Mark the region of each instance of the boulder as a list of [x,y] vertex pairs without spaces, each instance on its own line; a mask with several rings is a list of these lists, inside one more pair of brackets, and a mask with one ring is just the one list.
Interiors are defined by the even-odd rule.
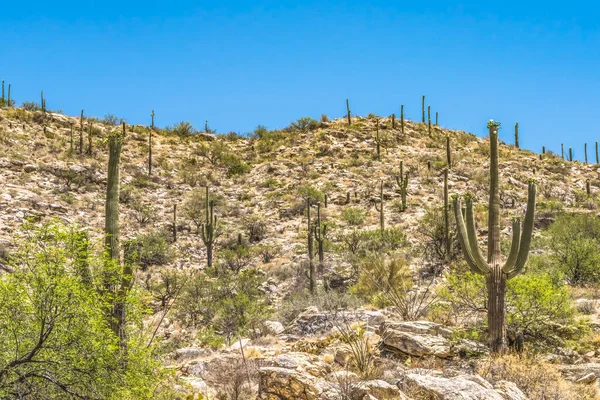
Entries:
[[[450,341],[445,337],[448,336],[448,330],[440,325],[436,327],[433,323],[424,323],[422,321],[411,323],[385,322],[381,324],[378,334],[382,337],[384,345],[413,356],[422,356],[433,355],[442,358],[446,358],[453,355]],[[443,331],[444,336],[441,335]]]
[[278,335],[284,331],[285,329],[282,323],[278,321],[265,321],[264,324],[265,330],[266,330],[268,334],[274,335]]
[[506,400],[528,400],[527,396],[519,389],[515,383],[502,380],[504,381],[498,381],[494,386],[495,390]]
[[264,400],[298,399],[299,400],[318,400],[323,392],[326,388],[323,381],[311,375],[291,369],[275,367],[265,367],[260,369],[259,374],[259,389],[258,398]]
[[460,375],[449,378],[437,375],[425,375],[412,373],[408,373],[405,377],[403,384],[407,392],[414,392],[428,398],[434,398],[437,400],[502,400],[511,399],[511,397],[505,397],[489,383],[479,376]]
[[597,379],[600,375],[600,363],[581,363],[583,364],[565,365],[557,365],[558,369],[564,377],[566,379],[575,382],[584,377],[588,377],[587,380],[591,379],[590,374],[593,374]]
[[361,400],[369,396],[378,400],[393,400],[404,399],[406,398],[398,387],[382,380],[370,380],[368,381],[358,382],[353,385],[352,398],[354,400]]
[[184,348],[176,349],[175,359],[180,361],[187,360],[195,359],[206,355],[211,352],[204,349],[199,348],[195,347],[188,347]]

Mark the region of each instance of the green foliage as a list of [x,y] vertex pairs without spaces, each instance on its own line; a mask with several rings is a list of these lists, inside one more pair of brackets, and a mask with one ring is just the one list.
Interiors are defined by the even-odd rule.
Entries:
[[257,269],[246,269],[237,273],[221,268],[212,268],[206,271],[197,271],[187,283],[182,292],[182,297],[176,312],[178,317],[184,324],[198,328],[202,327],[222,336],[229,344],[239,336],[247,335],[254,331],[264,321],[269,317],[271,311],[266,294],[260,289],[266,279]]
[[39,111],[41,110],[41,106],[37,103],[32,101],[26,101],[22,103],[22,108],[28,111]]
[[[523,332],[526,342],[536,347],[563,345],[568,342],[582,337],[588,330],[585,323],[577,318],[576,310],[569,294],[569,288],[548,274],[525,274],[516,277],[508,281],[507,288],[506,302],[507,312],[506,319],[509,332]],[[455,323],[466,323],[468,329],[478,328],[483,331],[486,323],[483,316],[487,310],[485,294],[485,277],[471,272],[453,272],[446,274],[447,284],[439,293],[443,302],[439,307],[443,308],[448,313]]]
[[389,254],[404,247],[407,243],[406,235],[401,228],[390,228],[383,230],[355,230],[343,236],[342,239],[345,249],[350,253],[361,258],[370,253],[381,254]]
[[309,307],[314,306],[323,311],[336,311],[342,309],[346,309],[358,307],[362,304],[361,300],[353,294],[334,290],[325,291],[317,290],[315,294],[311,294],[307,289],[292,293],[277,309],[278,318],[285,326],[297,318],[299,314],[306,310]]
[[164,236],[155,231],[150,233],[140,234],[135,237],[124,242],[123,246],[124,252],[125,262],[142,267],[144,271],[150,266],[158,266],[167,264],[173,259],[173,252]]
[[381,308],[392,305],[390,300],[387,295],[390,290],[399,293],[405,292],[413,286],[412,279],[412,274],[406,261],[402,256],[398,256],[391,258],[387,258],[384,256],[372,254],[372,256],[363,258],[360,262],[360,271],[357,283],[350,288],[350,292],[364,298],[377,307]]
[[309,117],[303,117],[294,122],[290,123],[288,129],[293,130],[299,130],[304,132],[316,129],[319,127],[319,122]]
[[[106,317],[106,311],[110,300],[104,292],[97,290],[95,277],[102,274],[102,257],[91,257],[89,250],[79,246],[81,237],[77,228],[64,226],[59,223],[52,222],[39,227],[27,223],[18,240],[18,247],[10,261],[15,273],[0,275],[0,331],[6,334],[0,335],[0,398],[32,399],[87,398],[119,399],[164,398],[158,393],[165,372],[151,355],[152,348],[146,348],[147,340],[138,329],[129,329],[128,353],[119,351],[119,340],[109,327]],[[132,291],[127,303],[128,318],[133,327],[141,323],[141,309],[137,305],[140,293]],[[99,260],[89,270],[98,272],[90,282],[83,278],[80,261],[84,255],[90,261]]]
[[309,198],[311,203],[324,202],[324,193],[309,184],[304,184],[297,189],[297,195],[304,199]]
[[197,133],[197,131],[190,122],[183,121],[171,127],[167,127],[167,131],[171,134],[173,134],[182,137],[190,136],[196,133]]
[[358,207],[346,207],[342,209],[341,216],[346,223],[351,226],[361,226],[364,224],[367,213],[366,211]]
[[124,122],[126,122],[126,120],[122,118],[120,118],[112,114],[106,114],[103,119],[102,122],[109,125],[120,125]]
[[552,252],[551,261],[554,267],[563,273],[568,281],[572,284],[580,284],[600,281],[600,270],[598,266],[600,262],[600,220],[594,215],[565,215],[558,216],[548,230],[546,244]]
[[[419,221],[419,227],[418,231],[422,239],[420,243],[421,250],[425,258],[429,261],[437,264],[444,263],[446,259],[446,241],[444,216],[443,207],[435,207],[427,208],[423,216]],[[448,257],[454,260],[460,251],[458,243],[455,239],[456,235],[456,225],[454,221],[454,214],[450,211],[449,216],[450,221],[449,225],[451,246],[450,245],[451,253]]]

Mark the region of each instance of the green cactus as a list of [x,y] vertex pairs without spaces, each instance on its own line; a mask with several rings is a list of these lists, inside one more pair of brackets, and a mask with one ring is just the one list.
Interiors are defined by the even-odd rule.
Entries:
[[12,107],[11,94],[11,85],[9,82],[8,87],[8,93],[7,102],[6,104],[8,108],[10,108]]
[[438,116],[438,112],[436,112],[435,126],[439,126]]
[[73,122],[71,122],[70,125],[70,154],[72,154],[74,150],[73,135]]
[[545,146],[543,144],[542,149],[542,154],[545,154],[546,152]]
[[561,155],[563,160],[565,160],[564,148],[564,144],[562,142],[561,145]]
[[4,103],[5,99],[5,82],[6,81],[2,80],[2,103]]
[[422,98],[422,123],[425,123],[425,95],[423,95]]
[[518,150],[519,146],[519,125],[518,121],[515,125],[515,146]]
[[151,128],[149,132],[148,144],[149,148],[148,159],[148,175],[151,176],[152,174],[152,136],[154,128],[154,116],[155,118],[154,110],[152,110],[151,117]]
[[385,223],[384,218],[384,206],[383,185],[383,181],[381,181],[380,186],[380,194],[379,203],[375,203],[375,207],[378,212],[379,212],[380,228],[381,231],[384,231],[385,228],[384,223]]
[[431,113],[430,106],[427,107],[428,123],[428,133],[431,137]]
[[445,247],[445,254],[447,263],[450,259],[451,251],[449,220],[449,206],[448,183],[448,167],[444,171],[444,225]]
[[202,239],[206,247],[207,251],[207,267],[211,268],[213,264],[213,251],[214,243],[216,236],[216,232],[217,218],[214,214],[214,200],[209,200],[209,189],[206,185],[205,206],[205,221],[201,227],[202,235]]
[[41,103],[40,105],[43,113],[45,116],[46,110],[46,99],[45,101],[43,90],[41,92]]
[[451,142],[450,137],[448,134],[446,137],[446,153],[447,163],[447,167],[450,168],[452,167],[451,150]]
[[349,101],[350,100],[346,99],[347,112],[347,116],[348,126],[352,125],[351,124],[351,111],[349,105]]
[[395,114],[392,114],[391,118],[392,122],[392,129],[396,129],[396,119]]
[[400,161],[400,171],[399,175],[395,177],[397,183],[399,187],[401,196],[401,211],[405,211],[407,207],[406,202],[407,197],[408,177],[408,172],[404,175],[403,166],[403,161]]
[[379,133],[379,119],[377,119],[376,122],[376,136],[375,140],[376,144],[376,154],[377,160],[381,160],[380,150],[381,144]]
[[588,178],[586,181],[586,190],[587,196],[590,196],[591,194],[591,190],[590,181]]
[[81,112],[80,123],[80,128],[79,147],[79,153],[80,155],[83,154],[83,149],[84,143],[83,145],[84,138],[83,140],[84,124],[84,111],[83,108]]
[[584,158],[586,166],[588,164],[587,147],[587,143],[584,143]]
[[595,142],[595,150],[596,160],[596,164],[600,163],[599,162],[599,155],[598,142]]
[[569,148],[569,161],[571,161],[572,163],[573,159],[573,155],[572,148]]
[[324,193],[324,207],[327,208],[328,206],[328,197],[327,193]]
[[206,119],[205,124],[205,133],[209,133],[209,129],[208,122]]
[[464,217],[459,196],[454,196],[453,201],[454,212],[457,223],[459,241],[465,258],[471,270],[486,277],[488,294],[488,323],[490,346],[492,353],[503,353],[506,349],[506,326],[505,317],[506,309],[505,300],[507,280],[512,278],[523,272],[528,255],[533,231],[536,188],[534,180],[529,182],[528,191],[528,200],[522,235],[520,219],[514,219],[512,224],[513,232],[512,244],[509,255],[504,264],[501,263],[500,235],[500,209],[498,163],[498,128],[500,124],[490,120],[488,124],[490,141],[490,193],[488,217],[488,249],[486,261],[479,250],[473,212],[473,202],[471,196],[466,196],[466,213]]
[[403,137],[405,133],[404,128],[404,105],[401,105],[401,133]]
[[316,290],[316,276],[314,263],[313,236],[314,232],[312,228],[311,218],[310,211],[311,210],[310,197],[307,196],[306,200],[307,218],[307,236],[308,234],[307,243],[308,247],[309,269],[308,273],[309,283],[309,289],[311,294],[314,294]]
[[91,122],[89,122],[88,127],[89,125],[88,140],[88,147],[87,154],[90,156],[94,155],[93,154],[93,142],[92,138],[93,132],[93,123]]
[[326,239],[327,231],[327,223],[321,223],[320,203],[317,203],[317,221],[313,229],[313,234],[315,239],[317,243],[319,263],[321,269],[323,268],[324,258],[324,243]]

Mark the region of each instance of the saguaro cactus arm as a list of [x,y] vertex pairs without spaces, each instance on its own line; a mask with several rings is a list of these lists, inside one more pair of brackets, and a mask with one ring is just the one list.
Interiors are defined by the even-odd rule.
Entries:
[[466,261],[472,272],[485,275],[490,273],[490,269],[487,263],[483,264],[476,262],[475,258],[473,255],[471,247],[468,238],[467,230],[461,208],[461,202],[459,196],[453,196],[453,207],[458,230],[458,238]]
[[528,192],[528,201],[526,213],[523,225],[523,231],[521,237],[518,256],[514,266],[508,274],[508,280],[519,274],[523,271],[529,252],[534,224],[535,203],[536,195],[536,188],[535,181],[531,180],[529,183]]
[[467,239],[474,259],[478,266],[480,270],[484,271],[488,271],[489,267],[480,250],[477,239],[477,233],[475,225],[475,220],[473,211],[472,200],[472,196],[466,196],[465,203],[466,201],[466,223]]

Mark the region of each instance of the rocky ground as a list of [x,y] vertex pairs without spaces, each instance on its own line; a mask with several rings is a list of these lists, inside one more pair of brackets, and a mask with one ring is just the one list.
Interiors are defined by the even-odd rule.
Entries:
[[[375,207],[379,198],[379,183],[383,182],[385,224],[403,228],[412,246],[421,241],[418,222],[428,207],[441,205],[443,197],[442,172],[446,164],[446,136],[450,137],[452,160],[449,175],[450,194],[472,192],[483,207],[487,202],[488,146],[486,140],[467,133],[434,126],[430,135],[426,124],[406,121],[403,135],[398,121],[371,116],[354,118],[349,128],[344,118],[288,131],[283,139],[261,140],[221,135],[199,134],[184,138],[159,129],[153,134],[153,175],[148,177],[148,126],[128,127],[123,151],[121,173],[122,193],[130,194],[135,201],[121,200],[121,227],[124,240],[152,230],[172,231],[173,205],[178,205],[177,241],[171,244],[176,255],[163,269],[184,271],[204,268],[206,253],[194,221],[182,211],[187,200],[206,184],[219,199],[215,212],[221,224],[221,243],[240,234],[247,238],[249,221],[261,220],[266,228],[260,244],[277,250],[267,263],[257,256],[247,265],[257,267],[268,276],[266,289],[274,305],[282,304],[293,283],[285,272],[306,263],[306,223],[298,191],[306,183],[326,194],[329,204],[323,210],[323,219],[331,222],[332,241],[354,228],[341,216],[345,207],[358,207],[367,213],[362,228],[377,229],[380,217]],[[230,398],[243,398],[244,391],[269,399],[526,399],[523,388],[512,382],[494,379],[484,345],[467,340],[453,340],[452,328],[427,321],[402,321],[390,310],[365,309],[328,311],[309,307],[291,325],[268,321],[269,335],[254,339],[241,339],[225,349],[213,350],[199,346],[176,319],[165,317],[159,330],[161,338],[185,337],[166,360],[176,369],[183,389],[210,398],[228,391]],[[16,230],[26,219],[55,217],[87,227],[97,240],[102,237],[107,160],[106,135],[119,127],[95,120],[92,127],[92,152],[88,154],[89,119],[84,121],[83,154],[79,154],[80,119],[57,114],[4,109],[0,110],[0,239],[9,253]],[[598,165],[577,162],[569,163],[552,154],[540,155],[504,144],[500,152],[503,234],[509,237],[509,218],[525,213],[527,180],[537,178],[539,196],[535,235],[552,221],[552,209],[557,198],[564,207],[591,212],[577,200],[590,179],[592,194],[598,193]],[[588,392],[600,374],[600,362],[595,351],[585,354],[558,350],[547,357],[553,372]],[[377,373],[370,380],[351,371],[348,360],[353,348],[338,335],[344,323],[364,327],[364,340]],[[224,164],[213,164],[203,145],[220,142],[250,168],[245,174],[234,175]],[[334,251],[325,254],[325,274],[333,279],[345,276],[350,266]],[[400,195],[396,179],[401,159],[409,178],[406,211],[399,212]],[[429,261],[416,256],[410,260],[412,270],[419,272]],[[376,129],[379,125],[380,157],[376,157]],[[137,276],[140,283],[155,270],[151,268]],[[479,213],[478,225],[485,227],[485,213]]]

